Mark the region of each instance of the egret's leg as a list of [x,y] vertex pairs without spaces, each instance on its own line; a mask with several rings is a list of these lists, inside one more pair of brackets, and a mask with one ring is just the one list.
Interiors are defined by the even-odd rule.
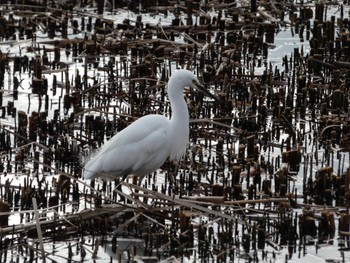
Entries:
[[129,174],[125,174],[125,176],[124,174],[121,181],[125,181],[128,175]]
[[[115,183],[116,187],[115,185],[115,190],[117,190],[121,192],[123,192],[122,190],[122,186],[120,182],[122,182],[118,179],[115,179]],[[123,202],[125,201],[125,197],[123,195],[119,194],[118,194],[120,198],[120,201]],[[124,176],[123,179],[121,180],[124,180]]]
[[146,175],[142,175],[138,177],[138,186],[142,187],[141,186],[141,184],[145,176]]

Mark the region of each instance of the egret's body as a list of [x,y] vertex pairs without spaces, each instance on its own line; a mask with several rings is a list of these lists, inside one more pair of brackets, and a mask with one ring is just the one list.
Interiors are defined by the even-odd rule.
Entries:
[[117,177],[125,177],[130,174],[139,176],[141,180],[146,175],[158,169],[168,158],[171,160],[178,160],[185,152],[189,139],[189,115],[187,105],[183,96],[183,91],[185,87],[194,86],[200,86],[196,77],[192,72],[185,70],[177,70],[170,78],[168,84],[168,95],[172,110],[172,118],[169,119],[161,115],[149,115],[142,117],[114,136],[85,164],[84,169],[83,176],[87,179],[99,176],[112,178]]

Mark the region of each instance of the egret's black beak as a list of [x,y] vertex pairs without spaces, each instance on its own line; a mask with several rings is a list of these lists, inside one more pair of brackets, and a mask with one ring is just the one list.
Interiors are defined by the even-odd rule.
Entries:
[[197,90],[201,92],[207,96],[212,98],[217,101],[219,101],[219,99],[214,95],[207,90],[202,84],[197,81],[193,81],[193,85]]

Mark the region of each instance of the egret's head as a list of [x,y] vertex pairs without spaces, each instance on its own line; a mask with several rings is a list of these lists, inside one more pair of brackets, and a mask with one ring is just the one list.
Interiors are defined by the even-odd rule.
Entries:
[[175,87],[183,89],[186,88],[191,87],[195,88],[197,86],[195,85],[200,85],[200,84],[197,78],[192,72],[187,70],[181,69],[182,70],[177,70],[173,72],[170,79],[173,84],[172,83],[172,87]]
[[181,69],[182,70],[177,70],[173,73],[169,82],[171,81],[173,86],[177,87],[182,89],[190,87],[194,88],[208,96],[213,97],[211,98],[218,99],[213,95],[200,83],[198,79],[192,72],[187,70]]

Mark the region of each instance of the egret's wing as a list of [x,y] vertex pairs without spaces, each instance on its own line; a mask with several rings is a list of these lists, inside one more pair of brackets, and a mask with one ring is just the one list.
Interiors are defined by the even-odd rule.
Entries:
[[161,166],[168,156],[168,137],[167,139],[169,120],[160,115],[148,115],[138,120],[116,135],[104,145],[101,149],[84,167],[84,178],[90,178],[95,175],[121,177],[128,174],[144,172],[146,174]]
[[165,161],[169,155],[168,147],[169,143],[168,131],[164,126],[156,131],[151,133],[146,137],[140,141],[137,146],[135,145],[132,150],[135,155],[135,160],[137,160],[133,165],[132,172],[137,174],[144,175],[149,173],[160,167]]

